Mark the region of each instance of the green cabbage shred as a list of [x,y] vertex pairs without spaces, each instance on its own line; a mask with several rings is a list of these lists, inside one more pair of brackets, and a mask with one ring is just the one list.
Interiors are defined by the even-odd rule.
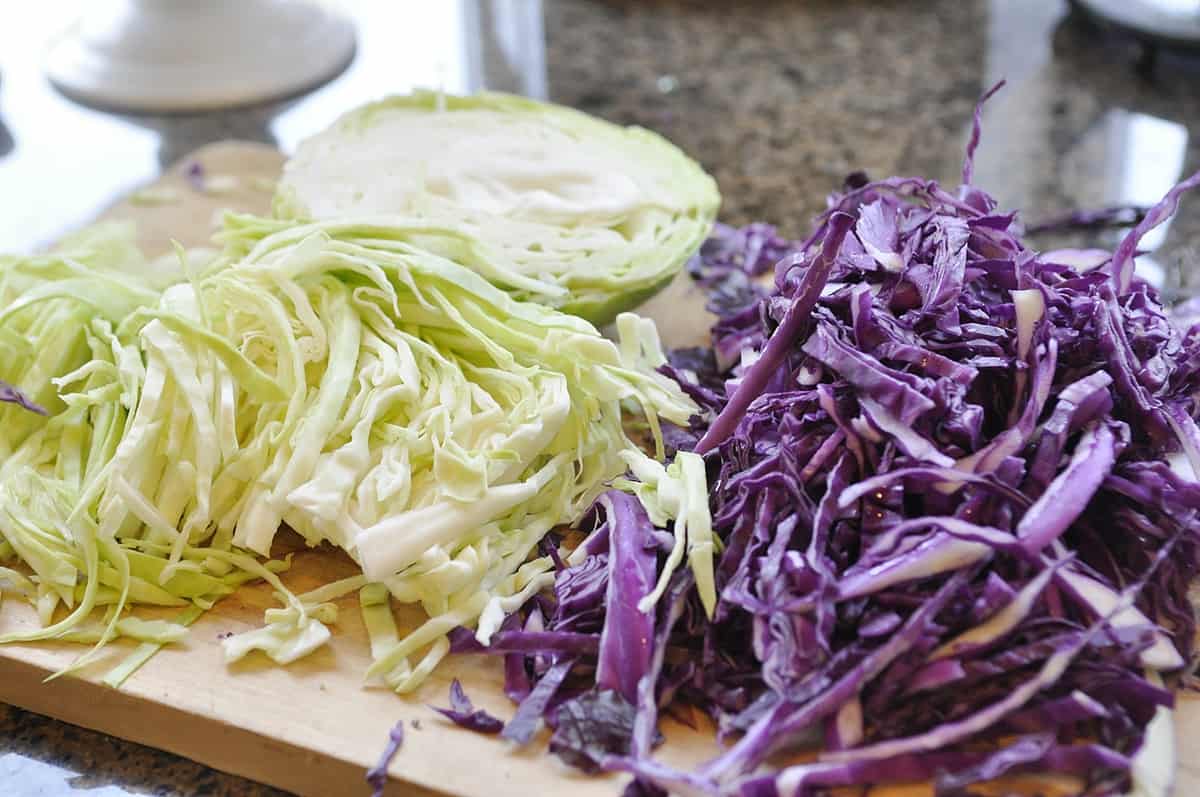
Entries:
[[[655,431],[659,417],[684,424],[697,409],[673,382],[655,372],[663,357],[653,327],[629,315],[617,320],[623,339],[614,344],[579,317],[518,299],[486,280],[484,270],[448,260],[453,246],[427,247],[430,237],[319,222],[266,223],[249,234],[246,217],[230,217],[217,256],[179,250],[171,260],[148,261],[137,249],[130,226],[102,225],[74,237],[50,255],[0,258],[0,377],[49,411],[48,417],[0,404],[0,548],[13,566],[0,569],[0,589],[35,604],[44,627],[0,634],[0,643],[52,639],[93,645],[67,669],[82,667],[109,641],[124,637],[142,643],[105,680],[117,687],[163,645],[178,641],[203,611],[250,579],[267,581],[283,605],[267,612],[264,627],[231,636],[221,643],[230,662],[256,650],[283,664],[306,655],[328,641],[337,598],[358,590],[374,654],[369,674],[401,692],[415,688],[449,650],[447,632],[462,624],[487,639],[506,612],[551,581],[551,561],[532,553],[550,528],[576,520],[639,451],[622,426],[623,411],[641,412]],[[297,597],[278,576],[288,562],[269,559],[284,523],[310,546],[335,545],[359,563],[362,574]],[[391,616],[391,602],[421,605],[429,620],[401,637]],[[184,607],[173,621],[138,619],[127,611],[134,605]],[[688,525],[691,556],[704,556],[701,529]]]

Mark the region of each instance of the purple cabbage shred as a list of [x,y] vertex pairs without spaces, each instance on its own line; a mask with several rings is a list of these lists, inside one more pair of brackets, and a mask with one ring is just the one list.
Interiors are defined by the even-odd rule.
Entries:
[[458,726],[484,734],[498,734],[504,729],[504,722],[482,709],[476,709],[465,693],[459,680],[454,678],[450,686],[449,692],[450,708],[432,707],[440,714]]
[[403,743],[404,735],[403,719],[395,724],[389,732],[388,741],[376,765],[367,771],[366,780],[373,790],[372,797],[382,797],[388,780],[388,769],[391,761],[398,752]]
[[41,415],[47,415],[47,411],[29,398],[19,389],[1,380],[0,381],[0,403],[10,403],[20,407],[28,411]]
[[206,171],[202,163],[193,159],[186,166],[184,170],[184,176],[191,188],[197,192],[203,192],[205,188]]

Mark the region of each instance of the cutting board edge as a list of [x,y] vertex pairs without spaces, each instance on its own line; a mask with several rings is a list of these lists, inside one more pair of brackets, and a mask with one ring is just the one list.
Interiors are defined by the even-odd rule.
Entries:
[[[185,758],[226,773],[255,780],[306,797],[324,797],[345,792],[349,784],[362,783],[362,793],[367,793],[365,773],[361,765],[241,728],[221,718],[183,710],[161,701],[154,708],[156,722],[149,726],[139,714],[137,702],[130,704],[127,696],[96,682],[71,676],[59,677],[49,689],[45,680],[53,671],[0,651],[6,677],[0,680],[0,700],[34,713]],[[453,797],[448,793],[391,778],[384,793],[388,797]],[[93,717],[104,717],[104,721],[93,721]]]

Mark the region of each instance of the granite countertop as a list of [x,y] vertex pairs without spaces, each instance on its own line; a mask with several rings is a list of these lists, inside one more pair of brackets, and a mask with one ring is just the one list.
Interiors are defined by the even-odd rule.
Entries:
[[[1128,40],[1092,28],[1070,15],[1065,0],[807,0],[676,0],[546,0],[543,11],[544,51],[535,26],[524,31],[535,38],[512,47],[513,32],[483,13],[477,30],[499,48],[484,54],[482,71],[448,88],[492,87],[538,94],[618,122],[658,129],[702,162],[716,177],[724,195],[723,218],[732,224],[764,219],[797,236],[846,174],[860,168],[873,175],[920,174],[956,186],[973,106],[983,89],[1006,77],[1009,86],[987,106],[975,182],[1032,222],[1071,207],[1150,203],[1200,161],[1200,61],[1166,53],[1149,54]],[[344,76],[310,96],[275,105],[202,116],[120,117],[84,110],[54,93],[39,75],[38,59],[44,35],[64,21],[61,4],[0,36],[0,250],[31,250],[64,231],[186,152],[212,140],[234,137],[272,141],[287,150],[350,105],[427,80],[419,61],[397,70],[388,31],[407,13],[364,1],[351,4],[363,23],[358,60]],[[281,793],[179,758],[0,705],[0,791],[8,795],[96,794],[227,795],[262,797]],[[1191,201],[1166,233],[1151,241],[1161,281],[1171,293],[1194,292],[1200,251],[1200,202]],[[364,794],[366,787],[348,783],[346,794]],[[1111,243],[1112,232],[1091,237]]]

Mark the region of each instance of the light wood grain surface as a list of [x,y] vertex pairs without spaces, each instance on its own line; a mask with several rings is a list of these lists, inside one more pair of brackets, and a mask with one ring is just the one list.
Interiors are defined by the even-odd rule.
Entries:
[[[406,742],[391,766],[390,795],[448,794],[469,797],[517,797],[570,794],[574,797],[607,797],[621,793],[618,778],[580,776],[545,753],[544,738],[519,752],[500,740],[455,728],[430,711],[428,704],[446,705],[449,680],[459,677],[476,703],[506,719],[513,709],[503,692],[499,662],[482,656],[451,656],[416,694],[401,698],[384,689],[364,687],[361,678],[371,659],[355,596],[342,600],[333,643],[312,656],[283,669],[256,654],[230,668],[223,663],[218,635],[259,626],[263,609],[275,604],[268,589],[260,585],[243,588],[197,621],[185,643],[162,650],[117,692],[96,682],[129,648],[118,642],[86,672],[46,682],[42,679],[77,656],[79,646],[41,644],[0,648],[0,700],[62,720],[169,751],[220,769],[313,797],[367,794],[363,771],[376,761],[392,724],[405,720]],[[215,212],[226,207],[265,213],[283,157],[267,146],[229,141],[204,148],[171,171],[139,202],[123,201],[107,211],[105,218],[135,220],[143,247],[152,255],[168,251],[174,239],[189,247],[207,243]],[[665,344],[671,346],[704,344],[709,320],[699,291],[684,275],[640,310],[657,320]],[[1200,700],[1184,695],[1175,716],[1179,753],[1176,796],[1200,795]],[[354,564],[338,551],[301,550],[285,580],[297,592],[354,573]],[[711,733],[668,722],[661,757],[672,764],[691,765],[716,752]],[[4,602],[0,624],[5,630],[36,624],[32,610],[16,601]],[[192,161],[200,163],[213,192],[196,191],[183,172]],[[878,791],[879,797],[930,794],[924,785]]]

